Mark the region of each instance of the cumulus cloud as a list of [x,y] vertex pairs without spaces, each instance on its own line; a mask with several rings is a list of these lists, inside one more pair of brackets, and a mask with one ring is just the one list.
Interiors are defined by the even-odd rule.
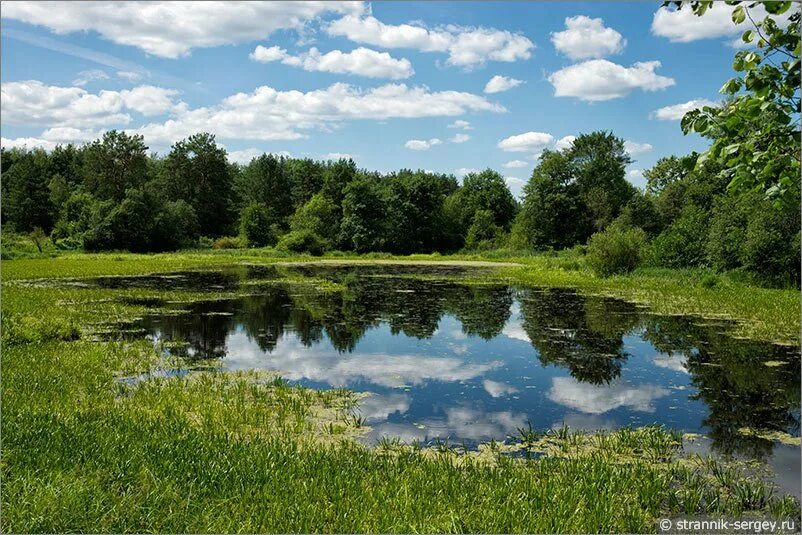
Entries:
[[472,130],[473,128],[470,124],[470,122],[463,120],[457,120],[447,126],[449,128],[453,128],[465,130]]
[[649,152],[653,150],[653,146],[648,143],[641,143],[628,140],[624,142],[624,148],[627,153],[631,156],[635,156]]
[[[752,27],[748,17],[743,23],[736,25],[732,20],[732,13],[736,6],[728,5],[723,2],[713,2],[703,16],[696,16],[690,6],[685,6],[681,9],[661,7],[655,12],[650,30],[655,35],[668,38],[673,42],[688,42],[705,39],[737,36]],[[747,8],[755,21],[762,20],[766,17],[767,13],[761,4],[751,8]],[[774,18],[782,28],[787,26],[789,17],[794,11],[793,7],[782,15]]]
[[135,130],[153,143],[167,144],[198,131],[208,131],[223,139],[288,140],[303,138],[308,129],[330,129],[350,120],[380,120],[398,118],[413,118],[460,115],[470,111],[503,112],[504,108],[477,95],[455,91],[432,92],[426,87],[411,87],[404,84],[389,84],[366,90],[338,82],[326,88],[304,92],[294,90],[280,91],[268,86],[262,86],[249,93],[238,93],[226,98],[219,105],[188,110],[165,122],[148,124]]
[[649,117],[660,120],[680,120],[687,113],[692,110],[701,108],[705,106],[717,106],[717,103],[707,99],[696,99],[685,102],[660,108],[651,113]]
[[455,169],[454,174],[459,177],[463,177],[466,175],[474,173],[480,173],[479,169],[475,168],[467,168],[463,167],[461,168]]
[[127,112],[134,111],[147,116],[157,115],[179,109],[173,99],[177,91],[151,86],[140,86],[129,90],[117,91],[101,91],[95,95],[79,87],[68,87],[50,86],[34,80],[18,82],[11,82],[1,85],[3,123],[30,126],[67,126],[80,128],[93,127],[108,127],[116,125],[126,125],[131,121],[131,117]]
[[453,143],[457,143],[457,144],[466,142],[470,140],[471,136],[466,134],[460,133],[459,133],[449,139]]
[[386,24],[371,16],[362,16],[350,14],[334,21],[327,25],[326,30],[330,36],[346,37],[352,41],[387,48],[409,48],[425,52],[440,52],[448,54],[447,64],[468,68],[481,65],[488,61],[510,62],[531,57],[531,50],[535,45],[522,34],[517,34],[492,28],[472,27],[464,27],[451,25],[431,29],[418,24],[406,24],[396,25]]
[[577,137],[572,135],[568,135],[563,137],[556,141],[555,145],[555,149],[562,150],[570,148]]
[[497,147],[508,152],[536,152],[553,143],[554,139],[552,135],[547,133],[530,131],[522,134],[514,135],[499,141]]
[[354,159],[354,155],[347,153],[331,152],[321,156],[322,160],[327,160]]
[[250,163],[251,160],[258,157],[262,155],[265,151],[258,149],[250,148],[246,149],[228,152],[228,159],[229,161],[243,165]]
[[600,414],[623,407],[633,411],[650,413],[654,411],[654,400],[667,396],[671,391],[656,385],[649,385],[631,386],[620,382],[616,382],[609,385],[596,385],[583,383],[571,377],[557,377],[552,380],[552,386],[547,395],[554,402],[588,414]]
[[443,144],[441,140],[437,138],[433,138],[428,140],[424,140],[412,139],[407,141],[404,146],[408,149],[421,151],[428,150],[432,147],[438,145]]
[[508,188],[513,196],[519,199],[522,197],[523,189],[527,181],[521,179],[517,177],[509,176],[505,176],[504,180]]
[[555,97],[575,97],[585,101],[604,101],[624,97],[636,89],[640,89],[644,91],[655,91],[675,85],[674,79],[659,75],[654,72],[662,64],[658,61],[640,62],[634,63],[630,68],[605,60],[597,59],[569,66],[553,73],[547,78],[555,88]]
[[627,177],[630,183],[637,187],[644,187],[646,182],[643,174],[643,170],[639,169],[632,169],[628,171]]
[[569,17],[565,19],[566,30],[551,34],[551,40],[557,51],[575,60],[579,60],[604,57],[608,55],[621,53],[627,42],[620,33],[611,28],[605,27],[602,18],[592,18],[580,15],[581,16]]
[[507,162],[502,165],[505,168],[524,168],[530,166],[529,162],[522,160],[512,160]]
[[491,397],[496,398],[506,395],[518,392],[518,389],[508,384],[491,380],[484,380],[482,384],[484,389]]
[[521,80],[498,75],[494,75],[487,83],[484,89],[484,92],[490,94],[507,91],[520,85],[525,82]]
[[13,139],[2,137],[0,140],[0,146],[7,149],[18,148],[25,148],[29,149],[40,148],[49,151],[53,150],[58,144],[58,142],[46,140],[41,138],[27,137],[22,137]]
[[360,2],[311,1],[307,2],[251,2],[245,1],[215,2],[193,1],[182,2],[160,1],[147,2],[127,1],[108,3],[89,1],[72,2],[45,1],[41,2],[11,2],[3,4],[2,17],[46,27],[58,34],[87,31],[94,31],[106,39],[118,44],[134,46],[154,55],[169,58],[176,58],[186,55],[194,48],[243,43],[265,38],[277,30],[290,29],[301,30],[307,22],[328,14],[349,15],[363,13],[364,5]]
[[349,52],[334,50],[323,54],[316,48],[312,48],[307,52],[294,56],[278,46],[266,47],[259,45],[249,56],[252,60],[264,63],[278,61],[284,64],[302,68],[307,71],[313,71],[360,75],[373,78],[402,79],[412,76],[414,72],[410,61],[405,58],[399,59],[393,58],[390,54],[361,47]]
[[653,357],[652,360],[653,364],[661,368],[667,369],[685,374],[689,374],[688,367],[688,361],[686,355],[669,353],[667,354],[659,354]]

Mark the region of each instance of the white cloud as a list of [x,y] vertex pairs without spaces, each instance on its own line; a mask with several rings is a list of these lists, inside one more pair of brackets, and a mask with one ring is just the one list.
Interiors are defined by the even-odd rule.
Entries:
[[633,185],[637,187],[644,187],[646,183],[643,173],[642,169],[630,169],[627,174],[629,182]]
[[139,86],[130,90],[116,91],[101,91],[95,95],[79,87],[69,87],[49,86],[34,80],[18,82],[10,82],[1,85],[3,123],[30,126],[69,126],[74,128],[105,127],[130,124],[131,117],[126,111],[135,111],[147,116],[157,115],[178,109],[173,101],[176,91],[152,86]]
[[111,77],[104,71],[100,69],[90,69],[78,73],[78,77],[72,82],[74,86],[78,86],[81,87],[91,82],[99,80],[106,80]]
[[279,91],[268,86],[262,86],[249,93],[238,93],[226,98],[219,105],[186,110],[167,122],[148,124],[135,130],[153,143],[169,144],[196,132],[207,131],[215,134],[221,139],[286,140],[303,138],[308,129],[330,129],[350,120],[380,120],[396,118],[412,118],[460,115],[469,111],[483,111],[502,112],[504,108],[477,95],[455,91],[432,92],[426,87],[412,87],[402,84],[389,84],[365,90],[341,82],[324,89],[313,90],[305,93],[297,90]]
[[133,1],[108,3],[88,1],[76,2],[49,1],[45,2],[11,2],[3,4],[2,17],[47,27],[58,34],[86,31],[97,31],[102,37],[118,44],[135,46],[150,54],[168,58],[176,58],[186,55],[194,48],[243,43],[265,38],[275,31],[283,29],[301,30],[307,22],[328,14],[356,14],[364,12],[364,5],[360,2],[250,2],[246,1],[214,2],[173,2],[165,1],[145,2]]
[[496,398],[509,394],[517,393],[518,389],[508,384],[491,380],[484,380],[482,384],[485,390],[491,397]]
[[242,150],[228,152],[228,161],[236,163],[243,165],[250,163],[251,160],[258,157],[262,155],[265,151],[258,149],[252,148]]
[[447,126],[449,128],[453,128],[465,130],[471,130],[474,128],[470,126],[470,122],[463,120],[457,120]]
[[395,393],[392,392],[387,394],[378,394],[372,393],[367,397],[360,400],[356,411],[368,422],[380,422],[386,420],[390,415],[395,413],[404,414],[409,410],[410,402],[410,398],[407,394]]
[[354,155],[347,153],[331,152],[321,156],[322,160],[327,160],[354,159]]
[[433,138],[428,140],[424,140],[412,139],[407,141],[404,146],[408,149],[422,151],[429,150],[431,147],[442,144],[441,140],[437,138]]
[[484,89],[484,92],[490,94],[507,91],[520,85],[525,82],[521,80],[498,75],[494,75],[487,83]]
[[117,71],[117,76],[131,83],[134,83],[138,81],[143,77],[142,73],[134,71]]
[[[652,23],[651,30],[653,34],[670,39],[673,42],[688,42],[705,39],[737,36],[753,26],[748,18],[742,23],[737,25],[732,21],[732,13],[736,6],[732,6],[722,2],[714,2],[703,16],[696,16],[690,6],[684,6],[680,10],[661,7],[655,12]],[[763,6],[759,5],[747,9],[755,21],[763,20],[767,14]],[[783,16],[774,17],[776,22],[782,27],[788,26],[788,19],[795,9],[791,8]]]
[[575,64],[555,72],[548,77],[555,89],[555,97],[575,97],[585,101],[603,101],[623,97],[636,89],[647,91],[655,91],[675,85],[675,81],[671,78],[659,75],[654,72],[662,64],[658,61],[640,62],[635,63],[630,67],[625,67],[609,61],[597,59]]
[[649,152],[653,150],[653,146],[648,143],[641,143],[628,140],[624,142],[624,148],[627,153],[631,156],[635,156]]
[[572,135],[568,135],[563,137],[556,141],[555,146],[555,150],[562,150],[570,148],[577,137]]
[[124,90],[120,92],[125,104],[125,106],[146,116],[150,116],[157,115],[171,111],[175,105],[172,98],[178,93],[177,91],[151,86],[140,86],[130,90]]
[[577,60],[596,58],[601,58],[608,55],[620,53],[626,45],[626,41],[620,33],[613,29],[605,27],[602,18],[592,18],[581,16],[569,17],[565,19],[566,30],[551,34],[551,40],[557,50],[572,59]]
[[505,168],[524,168],[530,166],[529,162],[521,160],[512,160],[503,164],[504,169]]
[[466,168],[465,167],[461,168],[455,169],[454,174],[459,177],[463,177],[466,175],[474,173],[479,173],[479,169],[475,168]]
[[457,143],[457,144],[466,142],[470,140],[471,136],[466,134],[460,133],[459,133],[449,139],[453,143]]
[[526,181],[516,177],[509,176],[505,176],[504,179],[507,186],[513,196],[520,199],[522,197],[523,189],[526,183]]
[[501,149],[508,152],[535,152],[551,144],[554,140],[553,136],[547,133],[529,131],[525,133],[508,137],[498,142],[497,146]]
[[347,15],[332,22],[326,28],[327,33],[332,36],[346,37],[352,41],[387,48],[410,48],[425,52],[441,52],[448,53],[448,64],[466,68],[482,65],[487,61],[495,61],[510,62],[531,57],[531,50],[535,45],[525,36],[491,28],[463,27],[451,25],[430,29],[418,24],[407,24],[395,25],[385,24],[372,16]]
[[670,391],[659,386],[651,385],[630,386],[620,382],[615,382],[608,385],[598,385],[583,383],[571,377],[557,377],[552,380],[552,386],[548,393],[548,398],[557,403],[588,414],[601,414],[619,408],[624,407],[637,412],[654,412],[653,401],[668,395]]
[[650,117],[660,120],[680,120],[688,112],[692,110],[701,108],[705,106],[717,106],[717,103],[707,99],[695,99],[686,102],[663,107],[656,110],[650,114]]
[[654,365],[662,368],[667,369],[685,374],[689,374],[688,367],[688,360],[686,356],[681,354],[660,354],[653,357],[652,361]]
[[249,57],[253,60],[265,63],[276,61],[280,61],[284,64],[303,68],[304,70],[358,75],[374,78],[403,79],[411,76],[415,73],[410,62],[407,58],[395,59],[385,52],[379,52],[367,48],[361,47],[349,52],[334,50],[324,54],[320,53],[317,48],[311,48],[308,52],[295,56],[289,54],[278,46],[266,47],[258,45]]
[[49,151],[53,150],[58,144],[57,142],[45,140],[40,138],[24,137],[11,139],[3,137],[0,140],[0,146],[7,149],[18,148],[25,148],[29,149],[40,148]]

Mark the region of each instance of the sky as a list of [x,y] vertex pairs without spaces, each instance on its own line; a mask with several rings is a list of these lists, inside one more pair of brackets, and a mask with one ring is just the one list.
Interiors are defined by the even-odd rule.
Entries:
[[492,167],[503,174],[515,195],[529,177],[542,150],[567,147],[575,135],[605,129],[624,139],[633,160],[627,178],[638,187],[644,184],[642,172],[664,156],[705,149],[707,141],[695,135],[683,136],[678,123],[683,111],[720,100],[719,88],[733,73],[731,65],[738,37],[746,28],[733,25],[730,6],[718,3],[704,17],[660,7],[661,2],[426,2],[85,2],[2,2],[0,131],[3,145],[51,148],[59,143],[92,141],[110,128],[142,134],[151,151],[167,154],[172,143],[200,131],[212,132],[234,160],[245,163],[263,151],[316,159],[352,156],[359,167],[386,172],[407,167],[457,175]]

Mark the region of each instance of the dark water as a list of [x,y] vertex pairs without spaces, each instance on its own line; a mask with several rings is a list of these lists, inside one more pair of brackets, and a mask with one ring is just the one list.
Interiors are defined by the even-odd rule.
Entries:
[[[361,404],[361,413],[372,429],[369,440],[388,435],[406,440],[448,439],[453,443],[501,440],[529,424],[540,430],[560,425],[589,430],[655,424],[706,435],[709,447],[718,452],[762,459],[783,459],[779,469],[795,472],[798,488],[799,449],[738,432],[743,427],[800,434],[800,349],[734,339],[724,323],[707,322],[694,318],[657,316],[620,300],[582,296],[568,290],[464,285],[458,279],[407,277],[427,273],[427,268],[303,268],[292,269],[290,275],[324,278],[345,284],[343,291],[319,291],[308,285],[281,284],[279,273],[271,268],[242,268],[237,272],[176,275],[168,278],[104,279],[94,283],[122,287],[134,285],[214,290],[234,288],[244,279],[272,279],[273,283],[249,287],[256,294],[243,298],[195,303],[176,311],[148,316],[135,325],[157,341],[187,342],[169,351],[191,359],[219,359],[219,366],[230,370],[251,369],[280,370],[286,379],[315,388],[343,387],[374,393]],[[460,269],[429,269],[429,275],[462,275]]]

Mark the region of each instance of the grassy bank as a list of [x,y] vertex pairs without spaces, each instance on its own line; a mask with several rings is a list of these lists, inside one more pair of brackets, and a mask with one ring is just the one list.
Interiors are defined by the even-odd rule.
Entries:
[[[379,254],[361,256],[342,254],[326,256],[329,261],[371,261],[465,262],[470,261],[513,263],[519,266],[504,265],[497,272],[482,276],[497,278],[516,284],[575,288],[584,293],[609,295],[642,304],[659,314],[683,314],[714,318],[725,318],[737,322],[734,335],[786,344],[798,345],[800,329],[800,298],[798,289],[774,289],[752,285],[726,274],[716,274],[708,270],[680,270],[641,268],[629,275],[606,278],[595,277],[585,265],[583,256],[569,254],[554,256],[540,255],[526,256],[488,252],[482,255],[416,255],[401,257]],[[17,259],[2,262],[2,280],[95,276],[102,275],[132,275],[214,267],[239,263],[268,263],[320,260],[316,257],[283,255],[272,250],[244,249],[240,250],[206,250],[176,253],[141,255],[125,253],[90,254],[68,253],[51,257]]]
[[[273,262],[299,259],[270,257],[259,251],[158,255],[70,255],[3,262],[2,459],[2,531],[7,532],[91,531],[96,532],[641,532],[655,531],[655,520],[667,515],[739,515],[750,513],[775,517],[798,517],[798,505],[734,468],[678,455],[681,438],[662,429],[621,430],[608,435],[522,434],[517,446],[490,445],[468,456],[445,447],[421,450],[388,442],[371,450],[352,440],[365,430],[350,412],[360,395],[341,390],[318,392],[290,386],[272,375],[189,371],[142,381],[119,381],[167,367],[180,370],[184,362],[166,362],[149,342],[99,342],[90,335],[104,322],[129,320],[146,312],[151,296],[181,302],[209,296],[191,291],[62,287],[24,280],[59,276],[130,275],[248,262]],[[682,287],[680,274],[643,274],[627,279],[591,280],[582,267],[560,266],[567,259],[517,258],[521,266],[508,266],[490,277],[536,284],[577,287],[591,292],[633,291],[639,288]],[[715,312],[717,303],[737,304],[705,297],[700,302]],[[216,295],[223,298],[234,291],[221,289]],[[754,314],[767,313],[758,305]],[[431,262],[436,257],[414,257]]]

